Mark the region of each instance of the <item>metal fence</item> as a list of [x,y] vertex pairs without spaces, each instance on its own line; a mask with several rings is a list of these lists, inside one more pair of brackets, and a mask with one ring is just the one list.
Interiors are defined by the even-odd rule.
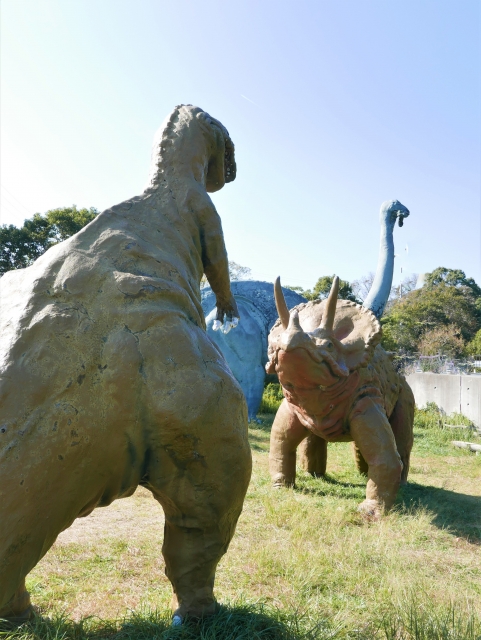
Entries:
[[405,375],[428,372],[442,374],[453,374],[458,375],[481,374],[481,354],[464,359],[455,359],[444,355],[426,356],[418,354],[401,354],[394,357],[394,363],[397,370]]

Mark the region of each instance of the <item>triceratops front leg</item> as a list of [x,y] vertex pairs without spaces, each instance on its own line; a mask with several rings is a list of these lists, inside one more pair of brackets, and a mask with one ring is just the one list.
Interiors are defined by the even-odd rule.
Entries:
[[269,469],[274,487],[294,486],[296,474],[296,451],[298,446],[307,436],[309,432],[300,422],[295,414],[290,408],[285,398],[281,404],[277,412],[271,431],[269,459]]
[[366,499],[359,508],[368,515],[376,518],[393,505],[401,481],[402,464],[392,430],[383,408],[370,398],[366,397],[357,402],[350,416],[350,433],[368,466],[368,479],[366,491]]

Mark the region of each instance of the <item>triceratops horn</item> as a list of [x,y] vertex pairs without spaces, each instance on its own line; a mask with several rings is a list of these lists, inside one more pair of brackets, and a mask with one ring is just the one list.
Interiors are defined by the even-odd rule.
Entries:
[[334,277],[330,292],[327,300],[325,313],[321,321],[320,327],[326,330],[331,331],[333,327],[336,309],[337,299],[339,288],[339,279],[336,275]]
[[289,323],[287,328],[291,330],[291,331],[294,330],[303,332],[300,322],[298,313],[299,312],[295,309],[290,312],[289,321]]
[[289,322],[289,312],[282,290],[280,282],[280,277],[277,277],[274,286],[274,290],[275,302],[278,314],[284,329],[287,329]]

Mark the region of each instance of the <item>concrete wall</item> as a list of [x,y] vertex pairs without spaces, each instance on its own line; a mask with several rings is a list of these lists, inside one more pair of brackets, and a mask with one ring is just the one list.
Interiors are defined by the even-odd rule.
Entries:
[[461,413],[468,417],[478,429],[481,429],[481,375],[458,375],[423,373],[415,373],[405,377],[413,391],[417,407],[423,407],[429,402],[433,402],[448,414],[456,412]]

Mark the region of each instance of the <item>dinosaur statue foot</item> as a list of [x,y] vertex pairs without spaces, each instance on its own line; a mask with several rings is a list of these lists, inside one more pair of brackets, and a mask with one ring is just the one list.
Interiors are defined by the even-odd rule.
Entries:
[[23,580],[22,583],[7,604],[0,608],[0,620],[5,621],[10,625],[17,626],[27,621],[33,617],[35,612],[34,608],[31,603],[29,594],[25,587],[25,583]]
[[288,479],[284,476],[278,474],[272,478],[273,482],[273,488],[276,489],[291,488],[295,488],[295,481],[294,479],[290,480]]
[[32,619],[35,614],[35,610],[33,606],[29,605],[24,611],[12,613],[13,614],[8,613],[4,614],[0,613],[0,630],[2,630],[2,623],[6,623],[6,627],[15,628]]
[[221,606],[215,599],[208,603],[204,602],[195,604],[192,602],[186,606],[186,604],[180,606],[179,607],[175,597],[171,603],[176,606],[173,610],[171,626],[183,626],[187,621],[196,622],[216,614],[220,611]]
[[371,499],[366,499],[358,506],[358,510],[361,514],[367,521],[374,522],[380,520],[384,512],[384,508],[378,501]]

